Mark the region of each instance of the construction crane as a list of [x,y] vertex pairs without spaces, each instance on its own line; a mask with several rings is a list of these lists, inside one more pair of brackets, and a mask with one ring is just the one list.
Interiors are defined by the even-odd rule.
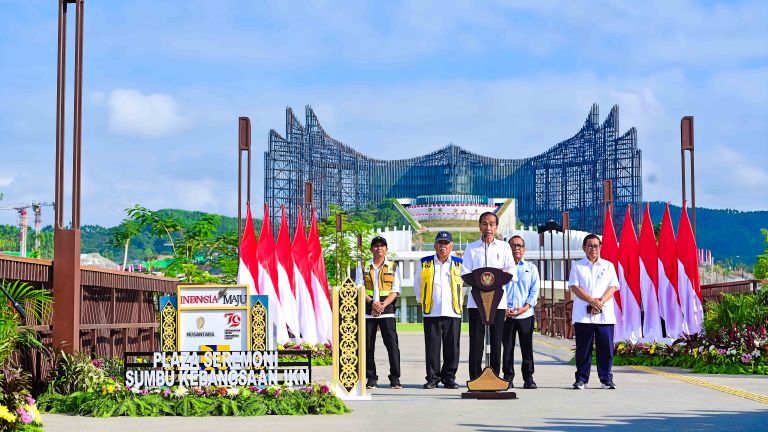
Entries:
[[16,210],[19,214],[19,228],[20,232],[19,236],[20,248],[19,252],[21,257],[26,257],[27,252],[26,247],[27,243],[28,213],[27,209],[32,208],[35,216],[34,223],[35,235],[35,249],[39,249],[40,245],[39,235],[42,224],[41,214],[43,206],[53,206],[54,202],[32,202],[16,204],[8,204],[0,205],[0,210]]

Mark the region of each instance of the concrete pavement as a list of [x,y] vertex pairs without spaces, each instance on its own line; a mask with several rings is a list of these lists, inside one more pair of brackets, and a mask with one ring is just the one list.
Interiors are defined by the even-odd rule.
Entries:
[[[51,432],[74,431],[146,432],[153,431],[201,431],[224,430],[228,432],[262,430],[392,431],[433,430],[525,431],[530,430],[586,431],[595,429],[608,431],[669,430],[768,430],[768,376],[750,376],[696,375],[670,368],[653,368],[653,373],[633,367],[614,367],[616,390],[601,390],[593,367],[593,377],[585,390],[571,390],[575,368],[568,363],[572,341],[554,339],[536,335],[534,342],[537,390],[516,389],[518,400],[494,401],[461,400],[459,394],[467,388],[424,390],[423,334],[402,332],[399,336],[402,355],[402,389],[377,388],[372,391],[372,400],[347,402],[353,413],[339,416],[287,416],[187,418],[181,417],[97,419],[62,415],[43,415],[45,430]],[[377,368],[380,377],[386,377],[388,369],[386,351],[379,338],[377,342]],[[462,360],[457,380],[462,384],[467,380],[467,334],[462,337]],[[330,379],[330,367],[313,370],[314,377]],[[522,382],[519,377],[514,384],[521,386]]]

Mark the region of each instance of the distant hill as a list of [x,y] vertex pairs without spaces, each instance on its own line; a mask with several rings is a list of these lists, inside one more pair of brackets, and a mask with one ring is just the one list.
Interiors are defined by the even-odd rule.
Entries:
[[[729,259],[735,264],[740,262],[752,267],[755,263],[756,257],[766,248],[760,229],[768,227],[768,211],[756,211],[744,212],[726,209],[697,208],[697,242],[699,247],[712,250],[715,260],[721,262]],[[107,242],[111,235],[112,227],[104,227],[96,225],[83,225],[82,230],[82,253],[97,252],[110,259],[117,260],[122,256],[122,249],[109,246]],[[129,259],[140,261],[161,255],[169,255],[171,251],[166,239],[153,237],[147,229],[131,241],[129,251]],[[356,217],[382,226],[400,225],[406,223],[390,203],[381,203],[376,206],[354,212]],[[0,225],[0,250],[18,251],[18,227],[10,225]],[[165,209],[160,212],[168,213],[188,222],[198,219],[204,214],[203,212],[172,209]],[[41,241],[43,258],[50,258],[52,254],[52,227],[45,227]],[[665,206],[664,202],[650,202],[651,218],[656,225],[661,222]],[[221,216],[220,233],[237,231],[236,217]],[[677,206],[669,206],[676,231],[681,208]],[[30,229],[28,240],[28,251],[33,251],[34,237]],[[254,219],[257,236],[261,226],[261,219]]]
[[[98,253],[111,260],[122,260],[123,249],[112,247],[108,243],[112,235],[112,230],[116,227],[105,227],[98,225],[82,225],[81,230],[81,253]],[[167,238],[153,236],[147,227],[130,241],[128,257],[130,261],[143,261],[149,258],[173,254]],[[19,228],[14,225],[0,225],[0,251],[19,251]],[[53,254],[53,230],[51,226],[45,226],[41,232],[41,258],[51,259]],[[173,209],[161,209],[160,213],[171,215],[186,223],[190,223],[201,218],[205,213],[197,211],[192,211]],[[237,217],[221,216],[221,222],[218,228],[218,234],[237,231]],[[30,228],[28,232],[27,252],[29,256],[34,248],[34,231]],[[261,227],[261,219],[254,219],[254,225],[257,236]]]
[[[756,257],[765,250],[764,238],[761,233],[761,228],[768,228],[768,211],[753,211],[745,212],[727,209],[696,208],[696,232],[697,244],[699,248],[710,249],[716,261],[723,261],[729,259],[735,264],[742,263],[752,267],[755,263]],[[654,224],[661,223],[666,203],[660,202],[650,202],[650,209],[651,217]],[[682,207],[670,205],[670,211],[676,232]],[[690,218],[691,214],[689,207],[688,212]]]

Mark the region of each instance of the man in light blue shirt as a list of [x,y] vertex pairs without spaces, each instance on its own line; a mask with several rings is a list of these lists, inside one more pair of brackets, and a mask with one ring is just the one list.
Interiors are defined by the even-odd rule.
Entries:
[[515,339],[517,334],[522,352],[522,359],[521,370],[523,377],[525,389],[537,389],[536,384],[533,379],[534,367],[532,342],[534,325],[534,307],[537,303],[540,287],[539,273],[535,265],[523,259],[525,251],[525,243],[523,238],[519,236],[513,236],[509,241],[517,271],[517,279],[505,285],[507,303],[502,340],[503,348],[503,365],[504,379],[512,382],[514,375],[514,361]]

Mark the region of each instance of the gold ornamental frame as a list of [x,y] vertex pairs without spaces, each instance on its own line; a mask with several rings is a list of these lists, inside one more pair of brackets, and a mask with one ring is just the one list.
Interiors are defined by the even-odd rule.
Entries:
[[369,400],[371,396],[366,394],[365,381],[365,298],[362,287],[357,287],[350,277],[347,277],[340,287],[333,287],[333,302],[332,306],[333,324],[333,387],[337,396],[344,400]]

